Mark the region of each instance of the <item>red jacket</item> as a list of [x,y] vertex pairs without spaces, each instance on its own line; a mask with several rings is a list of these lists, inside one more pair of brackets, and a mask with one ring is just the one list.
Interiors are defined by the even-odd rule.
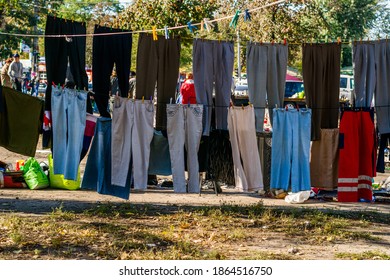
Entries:
[[184,81],[181,87],[180,92],[182,96],[182,104],[188,104],[188,103],[190,100],[190,104],[197,104],[195,91],[194,82],[192,79],[189,79]]

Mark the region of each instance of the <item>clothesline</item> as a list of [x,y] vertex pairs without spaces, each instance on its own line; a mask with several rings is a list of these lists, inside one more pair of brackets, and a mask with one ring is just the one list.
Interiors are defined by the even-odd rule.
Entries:
[[[144,33],[144,32],[148,33],[156,31],[157,32],[165,31],[165,28],[160,28],[156,29],[144,30],[118,32],[106,33],[92,34],[94,33],[82,34],[71,34],[55,35],[51,35],[41,34],[43,35],[35,34],[26,34],[14,33],[0,32],[1,35],[6,35],[18,37],[28,37],[51,38],[58,38],[83,37],[106,36],[110,36],[124,34],[129,34]],[[283,3],[288,0],[280,0],[275,2],[264,5],[260,7],[254,8],[247,12],[255,12],[259,10]],[[212,23],[232,18],[236,15],[227,16],[210,20],[207,22]],[[167,30],[175,30],[179,29],[188,28],[189,24],[185,25],[171,27],[167,27]],[[199,26],[203,23],[189,23],[193,27]],[[239,15],[240,15],[244,12],[240,12]]]

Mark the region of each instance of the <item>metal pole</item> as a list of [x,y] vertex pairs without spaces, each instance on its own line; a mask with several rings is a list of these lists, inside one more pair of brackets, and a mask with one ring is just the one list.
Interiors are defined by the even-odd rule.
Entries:
[[241,81],[241,66],[240,49],[241,49],[240,44],[240,38],[239,29],[237,29],[237,62],[238,74],[237,72],[238,76],[238,80]]
[[[36,72],[37,68],[38,60],[37,62],[38,44],[38,39],[39,38],[35,37],[33,39],[33,45],[32,49],[33,53],[32,58],[32,71],[35,72]],[[35,35],[37,32],[38,13],[38,9],[37,4],[38,6],[38,0],[35,0],[34,13],[34,26],[33,30]]]

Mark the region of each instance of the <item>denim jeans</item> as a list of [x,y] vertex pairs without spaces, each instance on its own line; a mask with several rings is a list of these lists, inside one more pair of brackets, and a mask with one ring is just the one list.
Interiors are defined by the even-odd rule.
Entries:
[[117,186],[111,184],[111,128],[112,122],[110,118],[99,117],[97,121],[93,140],[87,161],[81,187],[83,189],[94,190],[101,194],[110,195],[125,199],[129,199],[131,180],[131,172],[128,172],[125,187]]
[[53,85],[52,92],[52,97],[51,101],[52,111],[53,143],[53,156],[54,174],[63,174],[65,179],[73,180],[77,180],[78,170],[83,143],[86,120],[86,106],[87,92],[74,90],[65,88],[65,89],[54,87]]
[[289,110],[275,108],[272,113],[274,113],[271,164],[271,188],[288,190],[290,185],[292,192],[306,191],[311,189],[310,174],[310,147],[311,125],[311,109],[287,109]]
[[195,105],[167,104],[167,129],[170,153],[174,190],[176,192],[182,193],[186,192],[185,170],[184,157],[184,146],[187,151],[187,163],[189,180],[188,185],[188,193],[199,193],[200,189],[199,182],[199,172],[198,153],[202,132],[203,105]]
[[154,130],[153,139],[151,143],[150,148],[151,149],[150,154],[148,174],[151,175],[160,175],[167,176],[172,175],[171,167],[171,163],[169,151],[169,145],[167,137],[165,137],[161,131]]
[[255,126],[255,115],[253,106],[239,107],[232,106],[229,110],[228,117],[228,122],[229,134],[232,148],[232,152],[234,165],[235,185],[240,191],[257,191],[264,188],[259,154],[258,150]]
[[134,179],[134,189],[147,189],[148,170],[150,153],[150,144],[153,138],[154,128],[153,130],[154,108],[154,104],[149,101],[134,100],[120,97],[116,97],[113,111],[112,124],[112,173],[111,184],[119,186],[126,186],[127,175],[131,169],[130,161],[133,157]]

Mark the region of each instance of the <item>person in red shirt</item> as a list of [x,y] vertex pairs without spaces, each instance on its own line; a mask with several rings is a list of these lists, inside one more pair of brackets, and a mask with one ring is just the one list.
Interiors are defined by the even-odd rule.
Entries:
[[187,78],[183,83],[180,89],[180,91],[182,98],[182,104],[197,104],[195,90],[194,84],[193,75],[192,73],[188,73],[187,76]]

